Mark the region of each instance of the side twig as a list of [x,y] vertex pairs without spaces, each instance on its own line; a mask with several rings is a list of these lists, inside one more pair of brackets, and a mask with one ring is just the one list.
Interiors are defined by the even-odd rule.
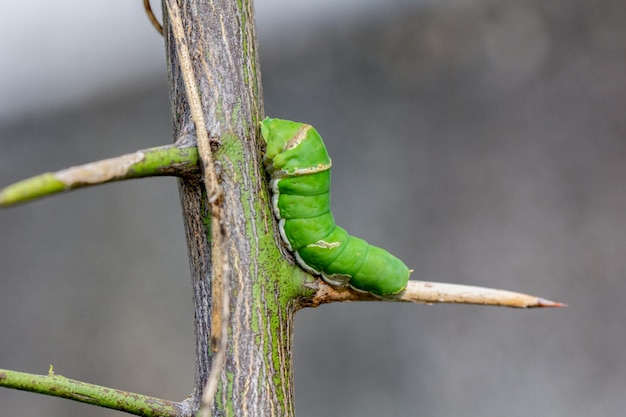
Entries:
[[69,399],[98,406],[117,410],[144,417],[179,417],[191,414],[183,404],[143,395],[119,390],[70,379],[54,373],[51,366],[48,375],[39,375],[0,369],[0,386]]
[[80,188],[116,181],[154,176],[169,176],[190,177],[199,175],[198,152],[194,146],[173,144],[138,151],[124,155],[69,168],[52,173],[44,173],[18,182],[8,186],[0,191],[0,207],[5,207],[21,203],[62,192]]

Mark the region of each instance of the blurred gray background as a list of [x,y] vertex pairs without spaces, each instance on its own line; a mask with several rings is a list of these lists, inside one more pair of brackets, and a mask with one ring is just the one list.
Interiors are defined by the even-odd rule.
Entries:
[[[337,221],[352,233],[390,250],[415,269],[414,278],[472,284],[523,291],[570,303],[567,309],[529,311],[467,306],[417,306],[380,303],[333,305],[298,312],[295,331],[295,373],[297,416],[562,416],[621,415],[626,407],[626,189],[626,9],[620,0],[593,2],[579,0],[287,2],[258,0],[257,4],[266,114],[313,123],[324,137],[334,161],[333,206]],[[192,389],[194,363],[191,291],[176,180],[164,178],[113,184],[54,197],[0,212],[0,367],[44,374],[52,363],[58,373],[77,379],[181,401]],[[0,17],[0,186],[33,175],[172,141],[162,40],[150,26],[139,2],[36,1],[6,4]],[[0,416],[118,416],[122,413],[11,390],[0,390]]]

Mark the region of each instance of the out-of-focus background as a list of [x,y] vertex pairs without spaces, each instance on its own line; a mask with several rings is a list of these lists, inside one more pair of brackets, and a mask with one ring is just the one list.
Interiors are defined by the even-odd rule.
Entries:
[[[414,278],[472,284],[523,291],[570,303],[568,309],[528,311],[464,306],[417,306],[379,303],[334,305],[298,312],[295,331],[295,375],[297,416],[562,416],[621,415],[626,406],[626,128],[626,9],[620,0],[390,1],[256,1],[266,114],[313,123],[325,138],[334,162],[333,207],[337,221],[352,233],[391,250],[415,269]],[[52,363],[58,373],[81,380],[177,400],[191,391],[194,367],[191,287],[175,179],[159,178],[101,186],[0,211],[0,367],[44,374]],[[40,173],[170,142],[171,133],[162,38],[151,28],[139,1],[35,1],[6,3],[0,18],[0,186]],[[0,390],[0,416],[119,416],[118,412],[12,390]]]

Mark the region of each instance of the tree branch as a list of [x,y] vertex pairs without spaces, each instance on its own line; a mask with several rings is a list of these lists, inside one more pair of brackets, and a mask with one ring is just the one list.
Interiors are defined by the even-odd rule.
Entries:
[[0,369],[0,386],[69,399],[80,402],[117,410],[144,417],[173,417],[190,416],[191,412],[185,402],[179,403],[134,393],[119,390],[70,379],[54,373],[51,365],[48,375],[40,375]]

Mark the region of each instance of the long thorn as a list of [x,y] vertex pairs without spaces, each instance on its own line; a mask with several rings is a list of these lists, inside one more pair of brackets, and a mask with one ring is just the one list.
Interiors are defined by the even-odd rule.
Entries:
[[435,282],[415,281],[409,281],[406,289],[401,293],[395,296],[383,298],[346,288],[335,288],[327,284],[320,279],[317,284],[317,292],[313,299],[304,306],[316,307],[322,304],[334,302],[359,301],[377,301],[408,302],[426,304],[449,303],[524,308],[566,307],[566,304],[545,299],[527,294],[498,289],[464,285]]

